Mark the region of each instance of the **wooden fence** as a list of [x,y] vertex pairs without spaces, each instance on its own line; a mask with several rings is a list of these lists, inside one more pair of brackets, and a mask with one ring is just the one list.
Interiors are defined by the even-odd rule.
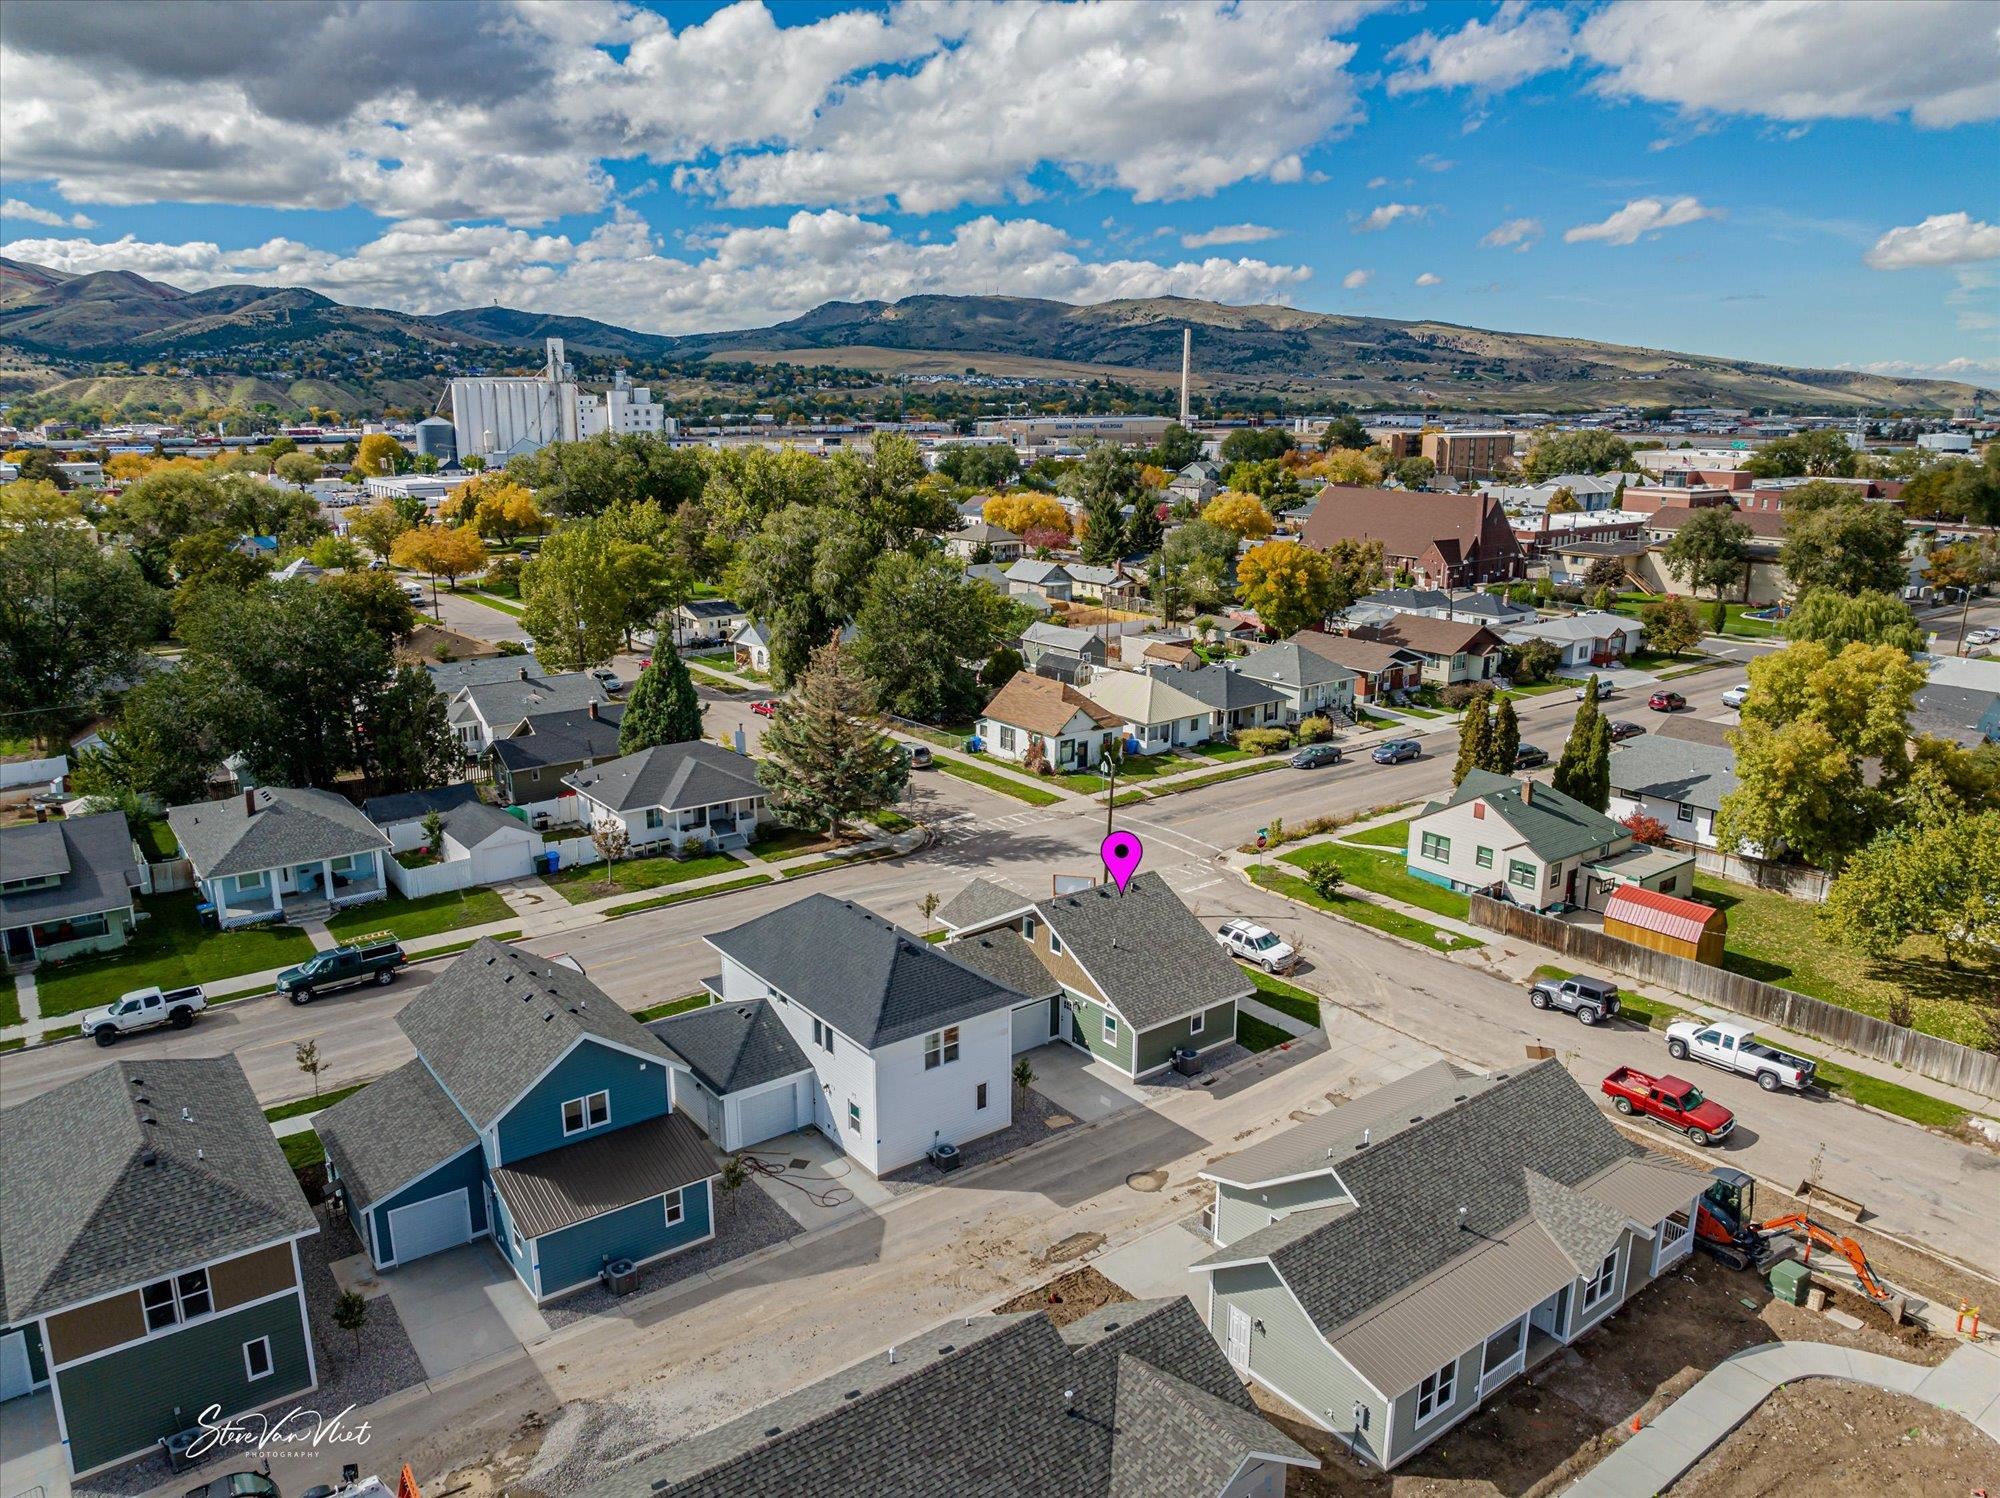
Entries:
[[1734,882],[1783,893],[1791,898],[1817,903],[1824,902],[1831,880],[1830,876],[1818,869],[1745,858],[1715,849],[1692,846],[1698,870]]
[[1574,925],[1474,893],[1470,898],[1470,921],[1494,931],[1555,950],[1589,965],[1655,984],[1755,1020],[1840,1047],[1991,1098],[2000,1099],[2000,1054],[1980,1051],[1741,975],[1620,940],[1592,927]]

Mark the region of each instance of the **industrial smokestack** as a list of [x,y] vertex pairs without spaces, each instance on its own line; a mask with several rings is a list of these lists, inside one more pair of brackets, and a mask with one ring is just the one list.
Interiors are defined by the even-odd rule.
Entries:
[[1191,358],[1192,328],[1187,326],[1184,330],[1180,391],[1180,422],[1184,427],[1188,425],[1190,417],[1189,392]]

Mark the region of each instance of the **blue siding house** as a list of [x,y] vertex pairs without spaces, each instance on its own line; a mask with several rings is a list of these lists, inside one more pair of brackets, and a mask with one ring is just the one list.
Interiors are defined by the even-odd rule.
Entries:
[[692,1120],[674,1108],[675,1073],[685,1065],[631,1016],[577,972],[484,939],[452,963],[398,1018],[418,1057],[319,1115],[315,1125],[326,1147],[330,1179],[376,1266],[384,1270],[488,1235],[537,1301],[546,1301],[594,1283],[605,1265],[622,1259],[642,1264],[711,1239],[717,1162]]

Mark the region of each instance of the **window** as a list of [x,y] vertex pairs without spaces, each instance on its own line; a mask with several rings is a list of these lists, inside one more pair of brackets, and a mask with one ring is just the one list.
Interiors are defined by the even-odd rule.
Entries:
[[823,1029],[822,1022],[815,1017],[812,1021],[812,1041],[815,1046],[822,1046]]
[[599,1091],[584,1097],[564,1102],[562,1113],[563,1132],[565,1136],[601,1126],[609,1121],[609,1091]]
[[1448,862],[1450,857],[1450,838],[1425,831],[1421,838],[1421,856],[1426,860],[1440,862]]
[[924,1044],[924,1066],[927,1071],[959,1059],[959,1027],[952,1026],[926,1036]]
[[274,1369],[270,1339],[267,1335],[245,1343],[242,1348],[247,1381],[256,1381],[269,1376]]
[[1450,1406],[1455,1392],[1456,1360],[1452,1360],[1427,1377],[1419,1385],[1415,1420],[1419,1426]]
[[1551,866],[1548,871],[1548,884],[1552,886],[1556,885],[1560,879],[1561,871],[1559,866]]
[[850,1100],[848,1104],[847,1115],[848,1128],[853,1131],[859,1132],[861,1125],[861,1111],[858,1103]]
[[1118,1019],[1113,1015],[1107,1012],[1103,1017],[1103,1038],[1106,1043],[1114,1046],[1118,1043],[1119,1035]]
[[1049,949],[1052,955],[1060,955],[1065,951],[1061,938],[1052,928],[1049,939]]
[[976,1110],[984,1111],[988,1105],[988,1083],[982,1082],[976,1085],[975,1104]]
[[1012,727],[1001,726],[998,731],[998,743],[1002,752],[1009,753],[1015,751],[1017,738],[1016,732]]
[[142,1292],[142,1302],[148,1331],[157,1331],[208,1315],[213,1308],[207,1269],[197,1269],[145,1286]]
[[511,1241],[514,1255],[518,1258],[523,1254],[524,1248],[521,1236],[517,1228],[510,1228]]
[[1695,808],[1689,803],[1677,803],[1676,810],[1676,818],[1678,822],[1687,823],[1693,823],[1695,819]]
[[683,1222],[685,1215],[682,1189],[676,1189],[664,1195],[666,1226],[672,1227]]
[[1508,882],[1519,887],[1532,889],[1537,886],[1536,871],[1532,864],[1518,860],[1510,860],[1508,874]]
[[1492,848],[1485,846],[1477,846],[1475,857],[1477,866],[1484,869],[1492,869],[1494,861],[1494,853]]
[[1617,1270],[1617,1252],[1615,1248],[1611,1253],[1607,1254],[1592,1278],[1585,1286],[1581,1309],[1588,1310],[1600,1303],[1612,1293]]
[[1202,1034],[1205,1028],[1205,1013],[1198,1013],[1191,1017],[1189,1027],[1190,1036],[1198,1036]]
[[658,830],[664,826],[664,816],[661,808],[647,808],[645,815],[645,826],[647,830]]
[[1025,940],[1031,944],[1037,940],[1039,924],[1035,916],[1030,915],[1024,918],[1022,928],[1022,934]]

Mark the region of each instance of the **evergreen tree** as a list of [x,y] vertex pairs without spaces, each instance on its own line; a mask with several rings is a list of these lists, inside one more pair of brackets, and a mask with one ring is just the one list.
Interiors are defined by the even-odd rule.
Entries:
[[837,832],[845,819],[892,805],[908,782],[908,762],[898,746],[882,732],[870,683],[834,638],[814,651],[791,696],[778,702],[762,742],[764,757],[757,770],[778,815],[792,825]]
[[618,745],[621,756],[659,745],[698,741],[702,736],[704,711],[687,668],[670,643],[641,672],[627,700],[620,723]]
[[1609,761],[1612,745],[1609,722],[1600,715],[1593,731],[1590,756],[1588,761],[1589,779],[1586,803],[1599,812],[1607,812],[1610,798],[1610,780]]
[[1473,768],[1483,768],[1488,757],[1492,728],[1488,697],[1481,693],[1468,703],[1461,717],[1459,747],[1453,773],[1453,784],[1455,789]]
[[1598,706],[1599,680],[1593,673],[1586,686],[1583,702],[1576,715],[1571,732],[1563,748],[1553,776],[1553,786],[1558,791],[1588,804],[1595,773],[1591,765],[1597,725],[1603,720]]
[[1479,767],[1503,775],[1514,775],[1521,738],[1519,722],[1511,699],[1503,699],[1494,713],[1488,737],[1486,756]]

